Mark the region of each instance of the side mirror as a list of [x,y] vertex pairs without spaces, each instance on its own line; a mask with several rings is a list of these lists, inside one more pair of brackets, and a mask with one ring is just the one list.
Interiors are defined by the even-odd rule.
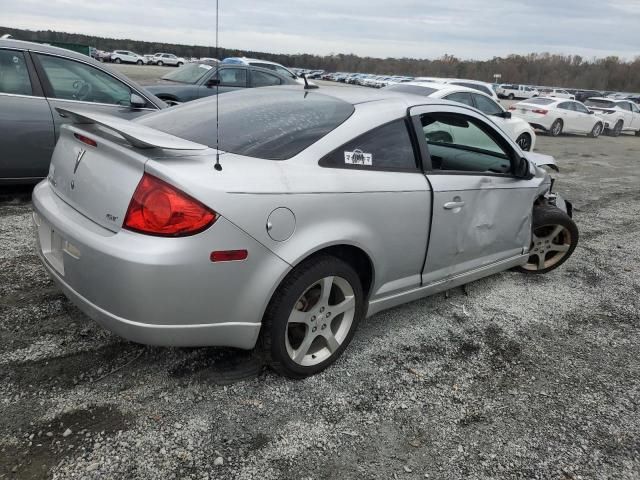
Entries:
[[146,100],[136,93],[132,92],[130,96],[130,104],[132,108],[144,108],[147,104]]
[[503,111],[502,114],[498,115],[505,119],[511,119],[512,117],[512,115],[510,111]]
[[220,79],[218,78],[211,78],[206,82],[206,86],[210,88],[212,87],[220,84]]
[[531,171],[530,164],[527,158],[521,157],[515,169],[514,173],[516,177],[524,180],[528,180],[533,179],[534,175]]

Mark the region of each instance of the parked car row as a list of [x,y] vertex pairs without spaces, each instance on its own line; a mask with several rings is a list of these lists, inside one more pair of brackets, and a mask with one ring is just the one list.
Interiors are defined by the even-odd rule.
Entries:
[[102,62],[110,62],[119,64],[123,63],[143,65],[149,64],[161,66],[175,66],[179,67],[188,62],[183,57],[179,57],[173,54],[160,52],[160,53],[142,55],[128,50],[116,50],[109,52],[93,49],[91,55],[95,59]]
[[585,103],[568,99],[548,97],[538,97],[522,101],[508,108],[513,116],[527,121],[532,127],[547,132],[554,137],[563,133],[584,134],[596,138],[602,133],[617,137],[623,132],[631,132],[640,137],[640,108],[630,100],[614,100],[596,97],[588,99]]

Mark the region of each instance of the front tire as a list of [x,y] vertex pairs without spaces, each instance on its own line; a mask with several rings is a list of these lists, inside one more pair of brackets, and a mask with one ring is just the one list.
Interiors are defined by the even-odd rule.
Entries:
[[555,206],[544,206],[534,207],[532,222],[532,236],[529,257],[526,264],[520,267],[516,267],[515,270],[523,273],[534,274],[543,274],[555,269],[564,263],[571,255],[577,246],[579,235],[577,226],[567,214]]
[[555,137],[559,136],[562,132],[563,127],[563,123],[561,119],[556,119],[553,123],[550,129],[550,132],[551,136]]
[[602,132],[603,131],[603,127],[602,123],[598,122],[599,123],[596,123],[591,131],[588,135],[589,137],[594,138],[598,138]]
[[523,151],[529,151],[531,150],[532,142],[531,136],[527,133],[523,133],[517,137],[516,142],[520,147]]
[[615,137],[619,137],[622,132],[623,126],[623,121],[621,120],[619,120],[615,125],[613,129],[610,133],[611,136]]
[[508,96],[509,101],[510,100],[514,100],[515,98],[514,94],[512,93],[511,92]]
[[261,336],[261,345],[267,362],[274,370],[287,377],[300,379],[320,372],[337,360],[352,339],[359,322],[364,316],[366,311],[365,298],[359,276],[348,263],[329,255],[315,256],[302,263],[287,275],[273,296],[264,315]]
[[159,66],[163,66],[163,62],[162,61],[158,61],[157,64]]
[[121,63],[121,59],[119,58],[117,58],[113,61],[117,64],[120,64]]
[[182,62],[178,62],[177,65],[177,67],[182,67],[184,64]]
[[144,64],[143,63],[142,60],[139,60],[136,62],[138,66],[139,64],[140,66]]

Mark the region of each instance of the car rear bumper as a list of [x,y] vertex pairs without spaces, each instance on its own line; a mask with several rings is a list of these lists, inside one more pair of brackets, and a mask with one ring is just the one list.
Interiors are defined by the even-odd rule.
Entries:
[[[36,187],[33,194],[34,215],[38,252],[47,270],[69,299],[90,317],[107,329],[129,340],[146,344],[173,346],[226,346],[249,349],[255,345],[260,330],[262,315],[278,281],[289,271],[289,265],[221,216],[209,230],[190,237],[176,238],[153,237],[122,230],[116,233],[107,230],[82,215],[59,198],[45,180]],[[249,255],[246,261],[214,263],[208,257],[213,250],[248,249]]]

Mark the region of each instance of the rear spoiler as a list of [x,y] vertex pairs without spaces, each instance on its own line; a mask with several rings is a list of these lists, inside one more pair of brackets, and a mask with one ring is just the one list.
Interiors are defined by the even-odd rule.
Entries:
[[107,128],[119,134],[133,146],[139,148],[157,148],[171,150],[205,150],[209,148],[208,146],[186,140],[160,131],[141,124],[113,116],[94,112],[80,111],[57,107],[56,109],[61,116],[69,118],[75,124],[96,124]]

